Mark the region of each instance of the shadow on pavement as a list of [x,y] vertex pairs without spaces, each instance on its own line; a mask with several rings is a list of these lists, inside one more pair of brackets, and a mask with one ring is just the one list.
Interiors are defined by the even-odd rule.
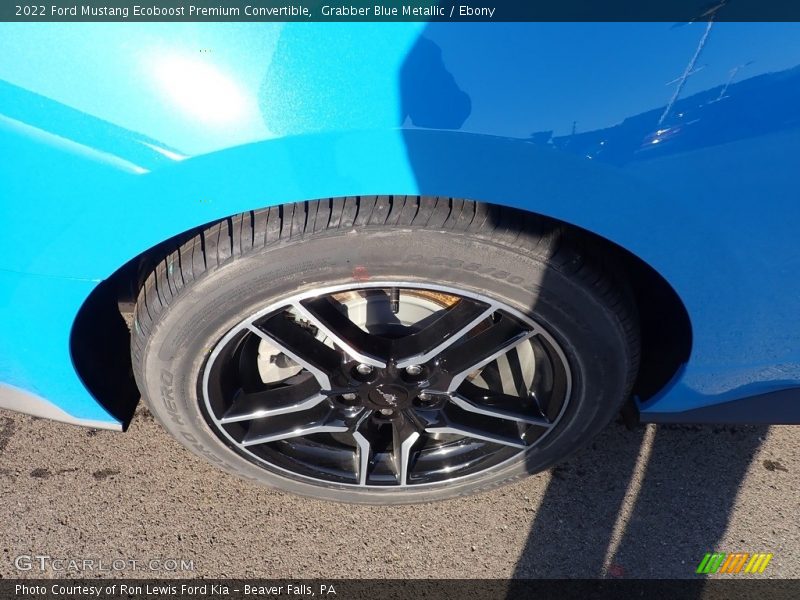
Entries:
[[[767,434],[768,426],[647,426],[631,432],[619,425],[612,425],[587,448],[550,471],[551,479],[531,528],[526,545],[518,561],[514,576],[522,578],[557,577],[592,577],[685,578],[695,576],[695,570],[705,553],[716,549],[725,532],[742,482],[753,458]],[[720,550],[746,551],[750,548],[733,548]]]

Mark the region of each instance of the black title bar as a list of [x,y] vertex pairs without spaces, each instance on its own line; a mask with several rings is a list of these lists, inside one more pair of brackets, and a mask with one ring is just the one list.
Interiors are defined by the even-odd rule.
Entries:
[[681,23],[695,21],[800,21],[800,0],[551,0],[547,2],[534,0],[349,0],[107,0],[47,0],[28,2],[17,0],[1,0],[0,5],[0,21],[55,22],[195,21],[200,22],[235,21],[242,22],[403,21],[598,22],[604,21],[637,22],[653,21]]

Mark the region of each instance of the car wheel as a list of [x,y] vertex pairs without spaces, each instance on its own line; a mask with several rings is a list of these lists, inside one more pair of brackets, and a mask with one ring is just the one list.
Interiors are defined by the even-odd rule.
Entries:
[[447,198],[376,196],[296,203],[242,214],[206,228],[162,260],[146,280],[137,299],[131,351],[137,382],[152,412],[179,441],[225,470],[290,492],[337,501],[384,504],[429,501],[488,489],[549,467],[581,446],[612,419],[629,393],[638,365],[638,336],[635,308],[623,282],[600,259],[602,251],[592,240],[554,222],[511,209]]

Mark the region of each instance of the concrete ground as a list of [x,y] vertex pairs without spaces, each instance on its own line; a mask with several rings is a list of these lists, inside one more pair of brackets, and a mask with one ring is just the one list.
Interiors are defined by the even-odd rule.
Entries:
[[[97,576],[156,576],[301,578],[396,577],[406,578],[539,577],[598,577],[691,578],[705,552],[769,552],[775,555],[762,577],[800,578],[800,443],[800,427],[645,427],[633,432],[615,423],[584,451],[555,469],[493,492],[435,504],[397,507],[367,507],[328,503],[291,496],[224,474],[196,457],[174,442],[142,407],[127,434],[83,429],[0,411],[0,577]],[[104,561],[106,572],[81,572],[69,567],[68,559]],[[155,570],[115,570],[110,566],[155,560]],[[190,572],[176,572],[168,559],[191,561]],[[28,556],[50,556],[44,571]],[[54,570],[51,559],[67,559],[60,570]]]

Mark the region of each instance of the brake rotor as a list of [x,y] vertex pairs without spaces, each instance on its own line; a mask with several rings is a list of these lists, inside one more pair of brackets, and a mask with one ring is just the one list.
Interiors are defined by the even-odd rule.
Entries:
[[[392,326],[411,327],[440,310],[448,308],[460,300],[457,296],[434,291],[422,290],[404,289],[400,295],[396,313],[392,308],[391,290],[371,290],[367,292],[352,291],[335,294],[331,297],[339,303],[350,320],[365,331],[375,334],[389,333]],[[259,343],[257,363],[259,374],[263,382],[269,384],[278,383],[296,375],[303,369],[265,339]],[[333,343],[321,332],[315,330],[315,337],[333,348]],[[311,328],[309,324],[296,314],[296,321]]]

